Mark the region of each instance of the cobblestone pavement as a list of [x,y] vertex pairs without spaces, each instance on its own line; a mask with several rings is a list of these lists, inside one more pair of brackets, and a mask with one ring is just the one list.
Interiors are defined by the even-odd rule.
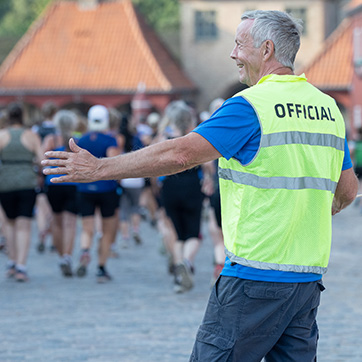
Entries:
[[[212,272],[212,243],[206,235],[196,261],[195,289],[179,296],[172,292],[172,279],[167,273],[165,256],[160,253],[160,238],[156,230],[144,222],[142,226],[143,245],[132,244],[128,249],[120,249],[121,258],[109,260],[109,270],[114,279],[111,283],[99,285],[95,281],[97,243],[92,247],[92,259],[88,275],[82,279],[76,277],[69,279],[62,278],[58,267],[56,254],[47,251],[41,255],[36,252],[35,227],[33,233],[33,241],[28,262],[30,282],[22,284],[5,279],[4,273],[0,273],[0,361],[67,361],[182,362],[188,360],[198,326],[201,321],[210,291],[210,280]],[[319,317],[320,337],[318,362],[362,361],[362,244],[361,240],[362,218],[358,208],[352,206],[334,218],[334,238],[330,269],[324,280],[327,289],[323,293]],[[6,256],[0,253],[0,266],[5,266]],[[78,243],[73,258],[79,259]]]

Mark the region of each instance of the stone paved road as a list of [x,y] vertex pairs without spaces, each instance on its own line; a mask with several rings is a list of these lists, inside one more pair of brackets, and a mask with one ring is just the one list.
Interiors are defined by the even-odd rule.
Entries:
[[324,278],[326,289],[323,293],[318,318],[320,331],[319,356],[318,362],[362,362],[362,214],[360,209],[353,204],[333,218],[333,240],[331,257],[328,272]]
[[[144,222],[141,229],[145,244],[140,246],[132,245],[127,249],[121,249],[121,258],[109,260],[109,269],[115,280],[108,284],[98,285],[95,281],[95,263],[96,244],[92,250],[92,261],[89,274],[83,279],[64,279],[58,271],[56,255],[48,252],[40,256],[35,250],[36,243],[34,239],[29,258],[30,283],[24,284],[4,279],[4,273],[0,273],[0,361],[67,361],[182,362],[188,360],[197,328],[202,318],[210,290],[209,285],[212,268],[212,248],[210,240],[206,237],[197,259],[197,268],[195,280],[196,288],[187,294],[175,295],[172,290],[172,279],[166,272],[166,258],[159,253],[160,241],[158,233]],[[334,242],[329,274],[323,279],[327,288],[323,294],[319,318],[320,334],[319,361],[324,362],[362,361],[362,243],[361,239],[362,217],[357,208],[352,206],[334,218]],[[7,257],[0,253],[0,265],[4,265]],[[79,250],[75,249],[75,256],[79,257]]]

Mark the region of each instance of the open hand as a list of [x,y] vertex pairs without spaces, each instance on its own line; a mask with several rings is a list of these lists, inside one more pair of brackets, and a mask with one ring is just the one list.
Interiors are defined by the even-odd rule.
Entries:
[[79,182],[83,183],[88,182],[92,182],[100,179],[99,170],[101,160],[95,157],[86,150],[79,147],[72,137],[69,142],[70,150],[73,152],[55,151],[49,151],[45,153],[46,159],[42,160],[41,163],[43,167],[51,166],[55,168],[44,168],[42,172],[46,175],[63,175],[59,177],[55,177],[51,179],[51,183],[74,182]]

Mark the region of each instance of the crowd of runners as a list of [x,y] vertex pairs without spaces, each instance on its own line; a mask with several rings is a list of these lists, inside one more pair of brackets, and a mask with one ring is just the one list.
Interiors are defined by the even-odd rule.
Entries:
[[[102,105],[91,106],[85,116],[76,110],[59,109],[51,102],[45,103],[41,111],[42,121],[32,125],[24,121],[27,117],[21,104],[13,103],[1,112],[0,149],[0,248],[7,254],[6,277],[21,282],[28,282],[27,260],[30,247],[36,247],[40,254],[48,248],[59,255],[58,269],[65,278],[87,276],[93,242],[97,242],[98,257],[96,274],[97,282],[104,283],[113,280],[107,268],[107,260],[111,257],[118,257],[121,248],[127,248],[131,243],[142,244],[144,237],[140,231],[140,225],[142,218],[151,223],[158,231],[168,258],[167,270],[174,277],[174,292],[180,293],[190,290],[194,285],[195,257],[202,241],[201,222],[203,216],[207,218],[209,233],[214,243],[214,271],[211,279],[216,280],[222,269],[225,260],[224,247],[221,229],[220,198],[218,188],[217,163],[212,162],[175,175],[148,179],[140,178],[94,182],[85,184],[52,184],[52,176],[44,176],[40,164],[45,152],[52,150],[69,150],[69,141],[72,137],[77,144],[97,157],[110,157],[132,151],[166,139],[181,137],[190,132],[196,125],[221,106],[223,99],[217,99],[210,104],[210,109],[199,116],[191,106],[182,101],[172,101],[162,113],[150,112],[145,116],[136,117]],[[34,220],[37,231],[37,240],[31,240],[31,229]],[[80,245],[81,255],[73,255],[76,242]],[[76,237],[77,223],[81,223],[80,238]]]

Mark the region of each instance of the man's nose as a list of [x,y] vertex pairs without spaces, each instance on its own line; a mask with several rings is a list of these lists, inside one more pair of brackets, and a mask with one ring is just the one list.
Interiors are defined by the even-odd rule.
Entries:
[[236,48],[236,47],[235,45],[230,54],[230,56],[231,58],[235,60],[236,58],[235,52]]

